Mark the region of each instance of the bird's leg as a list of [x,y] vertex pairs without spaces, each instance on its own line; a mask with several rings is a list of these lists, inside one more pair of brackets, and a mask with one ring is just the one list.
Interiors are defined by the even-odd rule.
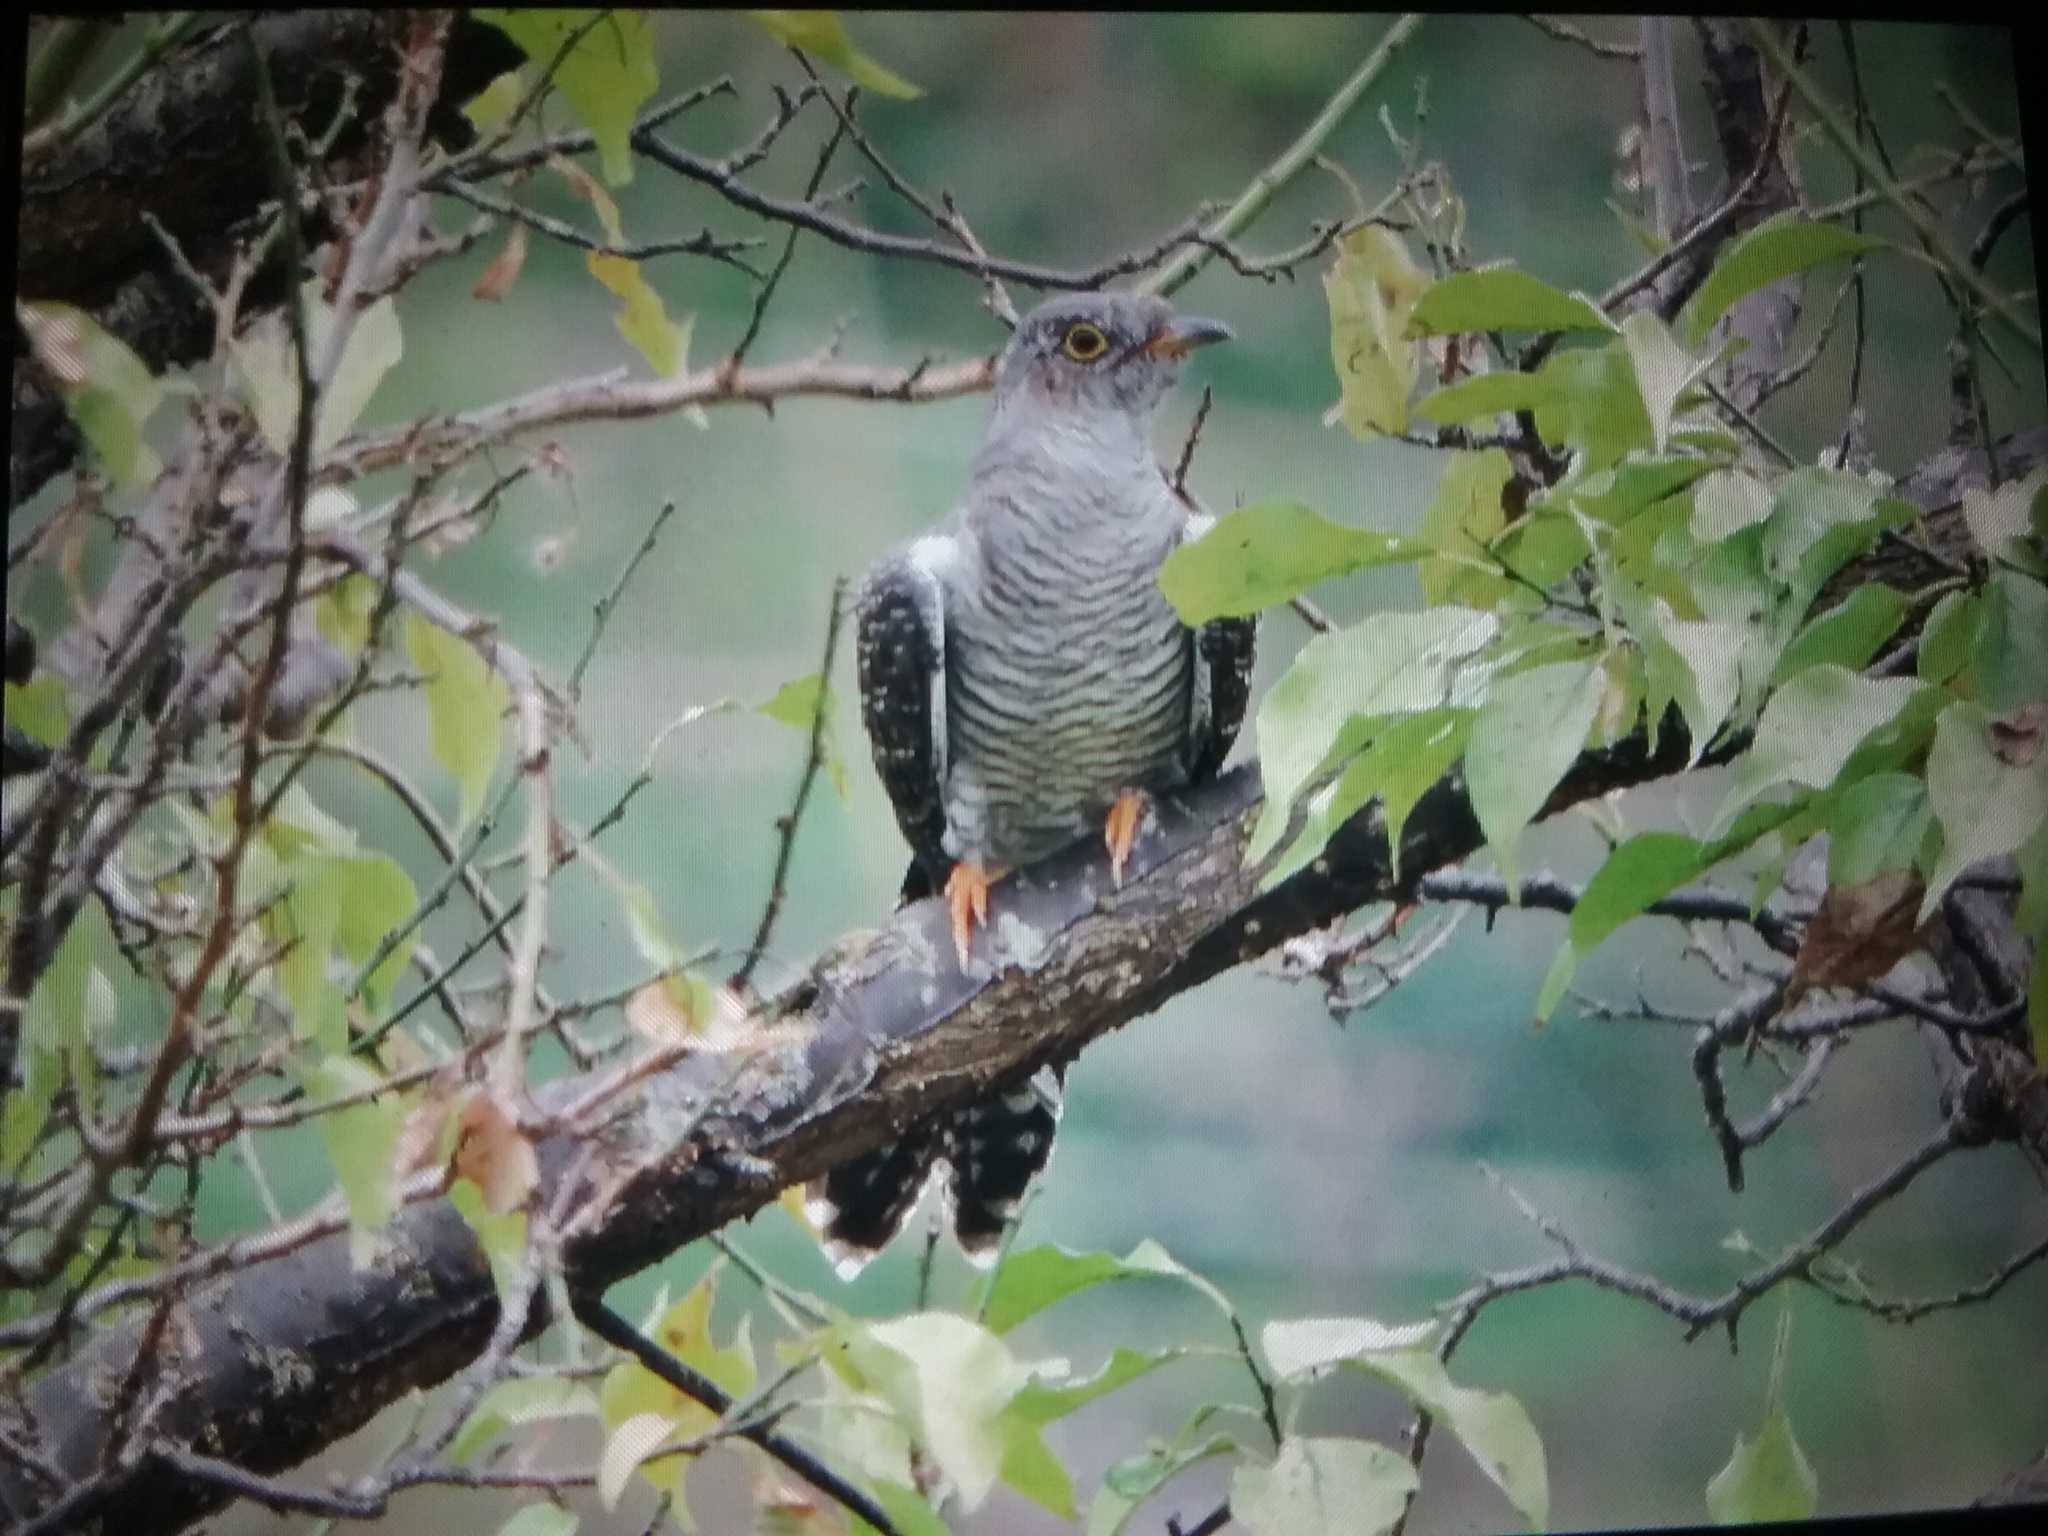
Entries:
[[1105,826],[1105,844],[1111,857],[1113,884],[1121,889],[1123,870],[1137,835],[1146,807],[1146,798],[1142,790],[1127,789],[1121,792],[1109,811]]
[[963,972],[967,966],[971,938],[975,925],[986,925],[989,887],[1008,871],[998,867],[988,867],[962,860],[954,865],[946,883],[945,892],[956,950]]

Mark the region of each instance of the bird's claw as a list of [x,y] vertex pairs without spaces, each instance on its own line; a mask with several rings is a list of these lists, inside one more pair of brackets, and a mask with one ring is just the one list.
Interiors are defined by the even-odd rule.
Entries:
[[957,957],[962,971],[967,968],[973,930],[978,925],[986,926],[989,888],[1002,871],[989,871],[978,865],[964,861],[955,864],[947,880],[945,891]]
[[1120,890],[1124,871],[1147,805],[1142,791],[1127,789],[1120,793],[1110,810],[1106,820],[1104,841],[1111,859],[1113,885]]

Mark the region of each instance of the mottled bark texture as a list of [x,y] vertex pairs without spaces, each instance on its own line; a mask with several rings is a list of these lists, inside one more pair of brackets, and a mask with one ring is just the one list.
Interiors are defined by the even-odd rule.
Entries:
[[[178,242],[194,266],[217,286],[257,230],[257,212],[272,193],[257,150],[254,79],[239,33],[253,23],[225,16],[176,48],[78,138],[23,167],[17,215],[17,299],[68,302],[88,310],[156,371],[204,358],[214,345],[214,318],[173,265],[143,216],[152,214]],[[338,10],[265,14],[253,21],[283,113],[312,143],[331,138],[319,167],[298,167],[322,185],[346,185],[382,163],[376,125],[395,90],[405,11]],[[24,349],[17,329],[12,401],[9,513],[72,461],[77,435]],[[470,130],[458,106],[524,57],[500,32],[465,18],[456,24],[430,136],[452,146],[466,141]],[[283,293],[275,257],[249,287],[244,314],[274,305]],[[326,211],[309,208],[311,242],[324,238]],[[357,87],[349,113],[340,115],[350,81]]]

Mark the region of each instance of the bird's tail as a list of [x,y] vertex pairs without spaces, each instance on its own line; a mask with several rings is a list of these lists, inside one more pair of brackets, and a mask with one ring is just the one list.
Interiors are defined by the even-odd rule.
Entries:
[[837,1166],[808,1187],[807,1210],[843,1280],[852,1278],[898,1233],[930,1182],[941,1180],[955,1234],[968,1259],[982,1265],[993,1262],[1003,1230],[1016,1213],[1032,1180],[1048,1166],[1060,1110],[1064,1068],[1046,1067],[1019,1087],[918,1129],[896,1143]]

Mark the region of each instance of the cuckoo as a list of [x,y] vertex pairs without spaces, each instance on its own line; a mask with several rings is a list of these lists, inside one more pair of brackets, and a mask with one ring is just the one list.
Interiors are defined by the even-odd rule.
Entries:
[[[856,603],[859,692],[877,769],[913,855],[903,899],[944,892],[959,964],[968,968],[993,882],[1088,833],[1104,837],[1118,885],[1151,793],[1170,793],[1217,772],[1243,720],[1253,653],[1253,621],[1226,618],[1190,631],[1160,591],[1155,577],[1168,554],[1207,527],[1165,477],[1149,441],[1152,419],[1191,350],[1230,335],[1222,324],[1177,315],[1165,300],[1133,294],[1073,294],[1048,299],[1021,320],[996,365],[993,406],[963,497],[940,527],[886,554],[869,569]],[[903,1141],[837,1167],[813,1189],[813,1213],[846,1274],[893,1237],[930,1178],[944,1176],[956,1234],[969,1257],[988,1257],[1028,1184],[1047,1162],[1059,1106],[1060,1072],[1046,1067],[1025,1085],[910,1133]]]

